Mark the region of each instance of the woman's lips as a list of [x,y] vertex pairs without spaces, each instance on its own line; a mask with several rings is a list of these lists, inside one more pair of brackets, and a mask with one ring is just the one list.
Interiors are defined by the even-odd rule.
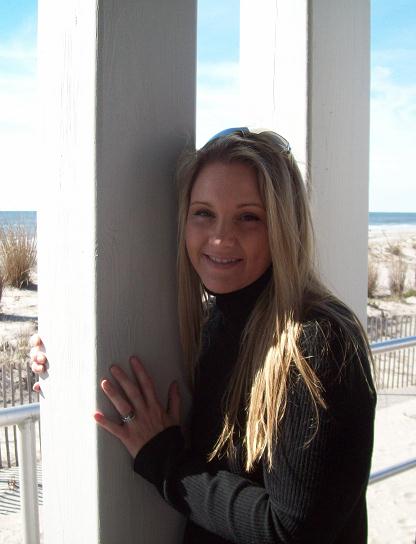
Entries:
[[243,259],[239,258],[231,257],[220,257],[212,255],[202,254],[206,262],[215,267],[223,269],[226,268],[232,268],[242,262]]

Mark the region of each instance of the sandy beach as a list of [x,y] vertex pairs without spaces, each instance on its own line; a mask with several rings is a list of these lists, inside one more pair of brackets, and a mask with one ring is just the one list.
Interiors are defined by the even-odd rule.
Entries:
[[401,299],[391,295],[389,285],[393,267],[401,260],[406,270],[405,275],[405,293],[411,294],[412,290],[416,292],[416,228],[404,227],[392,227],[388,229],[378,228],[370,228],[368,241],[369,257],[369,268],[374,267],[378,273],[377,285],[374,296],[369,299],[367,310],[367,316],[416,315],[416,296],[407,296]]
[[[411,290],[416,290],[416,228],[378,229],[369,230],[369,257],[378,269],[377,286],[368,304],[368,316],[416,315],[416,299]],[[368,490],[369,544],[416,544],[416,468],[402,474],[370,486]],[[416,387],[383,391],[379,393],[372,472],[409,459],[416,456]],[[5,288],[0,305],[0,345],[15,342],[15,338],[26,338],[37,329],[37,289],[23,290]],[[10,489],[9,482],[13,477],[18,485],[18,471],[14,468],[0,470],[0,540],[2,544],[20,544],[22,540],[18,487]],[[400,259],[405,263],[406,271],[405,298],[391,295],[389,287],[392,261]],[[4,439],[4,432],[0,429],[0,436]]]

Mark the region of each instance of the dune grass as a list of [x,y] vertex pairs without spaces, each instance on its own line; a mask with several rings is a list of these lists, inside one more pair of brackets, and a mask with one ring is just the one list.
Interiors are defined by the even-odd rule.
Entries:
[[19,288],[22,288],[30,284],[30,278],[31,270],[36,266],[37,256],[37,250],[36,237],[21,226],[12,227],[9,226],[5,227],[0,227],[0,269],[3,279],[4,284]]
[[406,276],[407,272],[407,264],[401,256],[399,256],[391,260],[389,268],[389,286],[391,294],[395,296],[402,297],[405,289]]
[[374,260],[370,259],[369,258],[368,267],[368,296],[369,298],[373,298],[375,294],[376,290],[378,286],[378,276],[379,274],[377,265]]

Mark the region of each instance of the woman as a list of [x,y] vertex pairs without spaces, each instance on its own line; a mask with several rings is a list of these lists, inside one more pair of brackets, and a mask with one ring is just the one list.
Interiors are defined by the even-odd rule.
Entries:
[[[314,269],[312,225],[305,187],[287,141],[273,132],[256,132],[244,128],[226,130],[182,159],[178,172],[179,202],[179,237],[178,258],[179,316],[182,342],[193,385],[193,407],[189,449],[185,447],[180,427],[180,402],[177,384],[170,386],[168,410],[161,407],[149,375],[137,357],[131,358],[134,381],[117,365],[110,370],[126,395],[122,396],[107,378],[100,384],[124,421],[120,426],[97,412],[96,422],[121,440],[134,459],[134,470],[155,485],[164,499],[189,518],[183,542],[208,543],[280,543],[293,542],[355,544],[366,542],[367,527],[365,495],[372,449],[375,393],[370,370],[371,355],[363,328],[354,314],[322,285]],[[38,337],[32,350],[33,370],[40,372],[46,360]]]

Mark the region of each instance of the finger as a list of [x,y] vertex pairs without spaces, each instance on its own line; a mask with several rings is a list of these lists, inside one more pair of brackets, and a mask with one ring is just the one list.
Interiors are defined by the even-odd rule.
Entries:
[[110,369],[112,374],[119,384],[129,400],[137,411],[142,412],[146,409],[142,394],[137,384],[138,383],[133,382],[129,376],[125,372],[122,368],[117,365],[113,365]]
[[124,436],[125,432],[122,425],[114,423],[105,417],[102,413],[98,411],[94,413],[94,418],[97,423],[102,427],[115,436],[121,440]]
[[46,354],[38,349],[40,348],[38,347],[32,347],[30,351],[30,359],[34,362],[36,362],[40,364],[46,364],[47,360]]
[[94,413],[94,418],[97,423],[103,428],[119,439],[123,444],[129,452],[134,459],[141,447],[141,441],[136,439],[131,440],[131,435],[129,438],[129,427],[127,426],[117,424],[107,419],[102,413],[98,411]]
[[167,411],[170,416],[176,425],[180,425],[181,405],[181,401],[179,387],[176,381],[173,381],[169,388],[168,397],[168,407]]
[[131,404],[127,401],[113,385],[108,379],[102,379],[101,386],[104,392],[121,416],[125,416],[131,412],[132,408]]
[[132,367],[134,373],[137,379],[144,398],[148,406],[152,406],[160,404],[157,396],[153,381],[141,362],[137,357],[133,356],[130,359],[130,363]]
[[32,388],[34,392],[39,393],[41,392],[41,388],[39,383],[37,381],[33,386],[33,388]]
[[31,366],[32,371],[37,374],[41,374],[45,372],[45,370],[46,370],[44,365],[40,365],[36,363],[32,363]]
[[43,343],[40,337],[37,333],[36,333],[31,336],[29,341],[31,346],[43,346]]

